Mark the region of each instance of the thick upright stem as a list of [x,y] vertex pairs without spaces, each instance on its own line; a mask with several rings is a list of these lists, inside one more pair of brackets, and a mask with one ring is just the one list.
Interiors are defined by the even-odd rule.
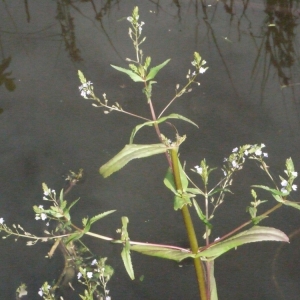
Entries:
[[[181,209],[184,221],[188,236],[192,253],[194,254],[198,253],[198,244],[196,235],[190,214],[187,206],[185,204]],[[208,300],[207,293],[210,292],[206,290],[205,275],[205,271],[202,263],[199,257],[194,259],[194,264],[196,272],[198,285],[199,289],[200,299],[203,300]],[[176,185],[176,189],[182,193],[183,193],[183,190],[181,181],[179,168],[178,161],[177,149],[170,149],[171,155],[172,165],[174,180]]]

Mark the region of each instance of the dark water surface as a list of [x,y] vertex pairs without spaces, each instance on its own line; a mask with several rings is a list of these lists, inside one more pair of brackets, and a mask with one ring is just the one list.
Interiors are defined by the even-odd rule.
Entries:
[[[181,158],[187,161],[187,167],[191,168],[204,158],[213,166],[221,166],[223,157],[229,155],[234,147],[247,143],[265,143],[273,176],[283,175],[284,162],[287,157],[293,157],[296,170],[300,171],[299,96],[299,11],[296,1],[173,1],[169,0],[159,1],[40,1],[0,1],[0,62],[11,62],[5,72],[13,72],[6,79],[6,87],[1,84],[0,109],[0,168],[0,215],[7,224],[19,223],[29,231],[39,235],[43,234],[44,224],[34,220],[33,205],[43,204],[41,185],[43,181],[58,191],[65,186],[64,176],[71,170],[84,169],[86,179],[67,196],[69,201],[81,197],[72,219],[79,224],[82,217],[113,209],[118,210],[115,214],[94,225],[94,232],[116,237],[115,230],[121,226],[120,218],[124,215],[130,218],[129,230],[132,240],[174,244],[187,247],[187,240],[180,214],[172,209],[172,196],[164,187],[162,181],[167,165],[163,155],[137,161],[105,180],[99,176],[98,168],[128,143],[131,130],[140,121],[115,113],[105,115],[79,96],[77,70],[81,69],[94,84],[96,94],[100,96],[105,92],[111,102],[117,101],[127,110],[149,116],[141,85],[132,83],[128,77],[111,68],[110,64],[126,67],[125,58],[135,56],[128,35],[129,23],[123,17],[128,17],[136,4],[140,9],[140,17],[145,23],[143,32],[148,37],[142,49],[156,65],[169,58],[173,60],[159,73],[154,90],[153,101],[159,112],[173,96],[176,83],[183,84],[194,52],[199,51],[210,68],[200,79],[202,85],[179,99],[169,110],[186,116],[199,124],[200,130],[184,123],[174,122],[182,135],[187,133],[187,139],[181,148]],[[298,211],[286,207],[270,216],[262,225],[272,225],[290,234],[294,232],[289,245],[270,243],[251,244],[230,252],[216,260],[215,267],[220,299],[299,300],[300,238],[300,216]],[[189,261],[180,265],[174,262],[133,254],[133,262],[137,278],[144,274],[144,281],[131,281],[126,274],[119,254],[120,248],[97,240],[87,241],[93,251],[109,257],[108,261],[115,269],[115,275],[109,283],[111,299],[198,299],[193,266]],[[42,299],[36,294],[44,280],[53,281],[61,270],[61,259],[58,254],[50,261],[44,258],[50,247],[47,243],[25,248],[25,240],[0,242],[0,299],[15,299],[14,292],[22,281],[29,286],[29,299]],[[213,238],[223,235],[248,219],[245,209],[250,200],[249,185],[261,183],[261,171],[249,168],[249,174],[238,177],[235,192],[217,212],[213,223],[215,231]],[[136,143],[156,142],[154,130],[149,128],[137,134]],[[198,221],[200,235],[203,229]],[[297,200],[297,192],[292,196]]]

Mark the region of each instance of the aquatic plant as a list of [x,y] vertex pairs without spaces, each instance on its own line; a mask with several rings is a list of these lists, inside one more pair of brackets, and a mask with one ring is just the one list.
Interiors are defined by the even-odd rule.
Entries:
[[[139,7],[135,7],[131,15],[127,19],[131,25],[128,33],[134,48],[134,59],[126,59],[129,63],[128,68],[111,65],[117,70],[129,76],[133,81],[142,83],[145,102],[149,109],[152,119],[124,110],[118,102],[110,104],[106,93],[100,98],[95,94],[92,82],[87,80],[82,72],[77,71],[81,84],[79,88],[82,97],[92,102],[93,107],[102,108],[105,115],[116,111],[145,121],[132,130],[128,144],[100,168],[99,172],[105,178],[114,174],[133,160],[160,154],[165,155],[169,167],[163,180],[165,185],[173,194],[173,210],[181,212],[191,248],[186,248],[170,245],[132,241],[129,236],[128,227],[129,219],[125,216],[121,218],[122,227],[118,232],[121,238],[117,239],[91,232],[91,225],[114,212],[113,210],[101,213],[91,218],[83,218],[80,228],[72,222],[70,210],[79,199],[69,204],[63,199],[70,189],[81,179],[82,169],[78,173],[72,172],[68,178],[69,188],[60,192],[59,196],[44,183],[43,188],[44,193],[43,200],[49,202],[50,206],[46,208],[42,205],[34,205],[35,219],[55,224],[55,231],[45,231],[46,236],[39,237],[27,232],[19,225],[8,226],[3,218],[0,218],[0,231],[6,234],[3,239],[11,235],[28,239],[27,245],[33,245],[40,241],[55,241],[47,257],[51,257],[58,247],[64,254],[66,264],[61,277],[52,286],[46,281],[37,293],[45,299],[55,299],[57,291],[62,285],[70,270],[72,272],[66,284],[71,284],[71,279],[76,275],[79,282],[85,286],[84,293],[80,295],[81,299],[110,298],[107,284],[113,273],[113,269],[106,264],[106,258],[94,257],[80,239],[85,235],[123,245],[121,255],[125,268],[131,279],[135,278],[134,269],[131,257],[132,250],[143,254],[178,261],[193,258],[199,290],[199,299],[204,300],[218,300],[217,286],[214,274],[214,262],[217,258],[230,250],[248,243],[266,241],[275,241],[288,242],[288,237],[281,231],[271,227],[261,226],[260,223],[273,212],[284,205],[300,209],[299,203],[287,199],[290,194],[298,188],[294,182],[298,175],[291,158],[286,159],[284,174],[277,179],[272,176],[265,161],[268,157],[264,144],[249,144],[234,148],[229,156],[225,158],[217,176],[211,177],[212,172],[217,172],[217,168],[211,168],[204,158],[189,171],[181,161],[184,154],[178,155],[181,144],[185,141],[186,135],[180,135],[176,127],[170,122],[175,118],[197,126],[193,121],[177,113],[165,114],[171,104],[178,98],[192,91],[192,85],[200,86],[199,77],[207,71],[206,62],[197,51],[193,53],[192,68],[187,71],[185,84],[175,86],[175,94],[158,115],[152,100],[156,75],[171,61],[168,59],[156,66],[151,66],[152,59],[149,55],[145,57],[141,45],[147,40],[142,34],[145,23],[139,20]],[[253,161],[266,175],[271,185],[252,185],[251,190],[251,200],[246,209],[250,216],[249,220],[226,234],[212,241],[213,221],[216,210],[224,205],[225,197],[231,192],[236,173],[241,171],[246,163]],[[157,135],[158,142],[154,144],[134,144],[135,135],[146,126],[153,127]],[[203,238],[197,238],[189,209],[194,209],[203,227]],[[275,201],[274,206],[262,213],[258,213],[267,201],[259,197],[259,190],[267,191]],[[161,127],[165,122],[175,130],[172,138],[163,135]],[[197,176],[197,181],[192,179],[188,172]],[[24,284],[18,288],[24,292]],[[212,182],[217,177],[217,182]],[[245,193],[245,198],[250,197]]]

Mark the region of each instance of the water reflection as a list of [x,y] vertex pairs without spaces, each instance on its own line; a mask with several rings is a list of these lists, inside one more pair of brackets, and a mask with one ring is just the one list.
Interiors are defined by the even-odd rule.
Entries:
[[[40,1],[33,3],[25,0],[18,6],[9,1],[1,1],[1,25],[2,79],[0,106],[5,110],[0,119],[1,170],[5,170],[0,178],[4,188],[1,192],[1,215],[12,222],[19,220],[22,225],[31,226],[33,218],[31,206],[40,202],[41,196],[40,184],[45,181],[58,190],[65,184],[60,174],[66,174],[70,169],[83,168],[88,175],[84,183],[75,190],[68,201],[80,196],[83,200],[78,219],[93,213],[96,207],[100,211],[117,208],[119,214],[108,224],[106,230],[113,234],[121,215],[128,215],[131,221],[129,230],[136,239],[161,242],[179,241],[185,245],[185,234],[175,213],[170,212],[170,195],[164,191],[160,176],[150,176],[148,170],[154,168],[163,177],[166,166],[163,160],[132,164],[120,174],[103,182],[98,173],[98,167],[112,156],[128,139],[135,122],[118,116],[105,117],[81,100],[78,93],[77,68],[85,70],[100,94],[104,92],[127,108],[147,114],[143,106],[134,100],[140,99],[140,87],[132,88],[132,83],[109,68],[109,64],[125,65],[125,58],[131,55],[131,46],[127,40],[127,24],[124,17],[129,15],[134,5],[140,5],[141,17],[146,20],[147,52],[157,61],[173,58],[156,88],[158,108],[165,97],[169,97],[177,83],[184,79],[193,51],[199,51],[208,62],[210,69],[202,79],[201,86],[174,105],[174,111],[189,116],[201,126],[199,131],[185,127],[181,130],[189,135],[182,155],[189,165],[197,165],[204,155],[212,165],[219,165],[224,155],[240,144],[265,142],[269,149],[271,164],[281,170],[283,158],[292,156],[299,170],[300,147],[298,105],[290,100],[299,101],[299,67],[297,48],[299,41],[299,16],[297,1],[171,1],[90,1]],[[175,263],[134,256],[137,274],[145,274],[144,283],[128,281],[119,257],[119,249],[101,246],[101,252],[111,258],[117,274],[110,287],[114,299],[194,299],[193,267],[186,265],[181,270]],[[281,299],[274,290],[270,268],[275,249],[273,245],[242,248],[216,263],[217,280],[220,285],[220,299]],[[33,267],[29,269],[27,263],[19,259],[14,264],[15,256],[23,258],[24,254],[14,247],[3,245],[2,262],[6,271],[2,276],[1,296],[11,300],[20,281],[31,277],[31,300],[40,286],[42,274],[50,269],[52,279],[56,276],[52,262],[44,261],[42,256],[49,250],[46,246],[38,249],[43,266],[33,266],[36,262],[31,250],[24,250]],[[276,217],[276,226],[290,232],[299,227],[299,216],[288,211]],[[232,199],[223,208],[229,207],[243,217],[245,204]],[[285,291],[288,300],[298,295],[298,286]],[[283,272],[278,276],[289,282],[294,275]],[[230,229],[238,224],[223,218]],[[215,224],[219,231],[225,231],[223,222]],[[284,260],[278,271],[290,268]],[[5,81],[13,93],[5,93]],[[133,185],[138,186],[134,193],[127,187]],[[17,273],[15,283],[8,279]],[[117,133],[118,139],[111,139],[112,133]],[[149,186],[158,193],[149,194]],[[98,250],[100,244],[96,243],[91,246]],[[17,81],[18,89],[11,88]],[[102,223],[96,230],[103,231]],[[150,204],[157,201],[155,209]],[[241,177],[241,184],[248,181]],[[147,138],[139,135],[140,141]],[[249,291],[249,282],[254,282]],[[28,158],[35,163],[28,164]]]

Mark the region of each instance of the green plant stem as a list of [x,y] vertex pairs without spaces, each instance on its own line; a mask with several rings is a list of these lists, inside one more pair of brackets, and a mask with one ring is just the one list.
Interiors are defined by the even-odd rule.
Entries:
[[[193,224],[187,205],[184,205],[181,209],[184,221],[188,236],[192,253],[194,254],[198,253],[198,243],[196,235]],[[203,300],[208,300],[207,293],[209,292],[206,288],[205,275],[205,271],[202,263],[199,257],[194,259],[194,264],[196,272],[198,285],[199,289],[200,299]],[[176,189],[180,192],[183,193],[182,185],[181,181],[179,168],[178,164],[178,160],[177,149],[175,148],[170,150],[171,154],[172,165],[174,180],[176,185]]]

